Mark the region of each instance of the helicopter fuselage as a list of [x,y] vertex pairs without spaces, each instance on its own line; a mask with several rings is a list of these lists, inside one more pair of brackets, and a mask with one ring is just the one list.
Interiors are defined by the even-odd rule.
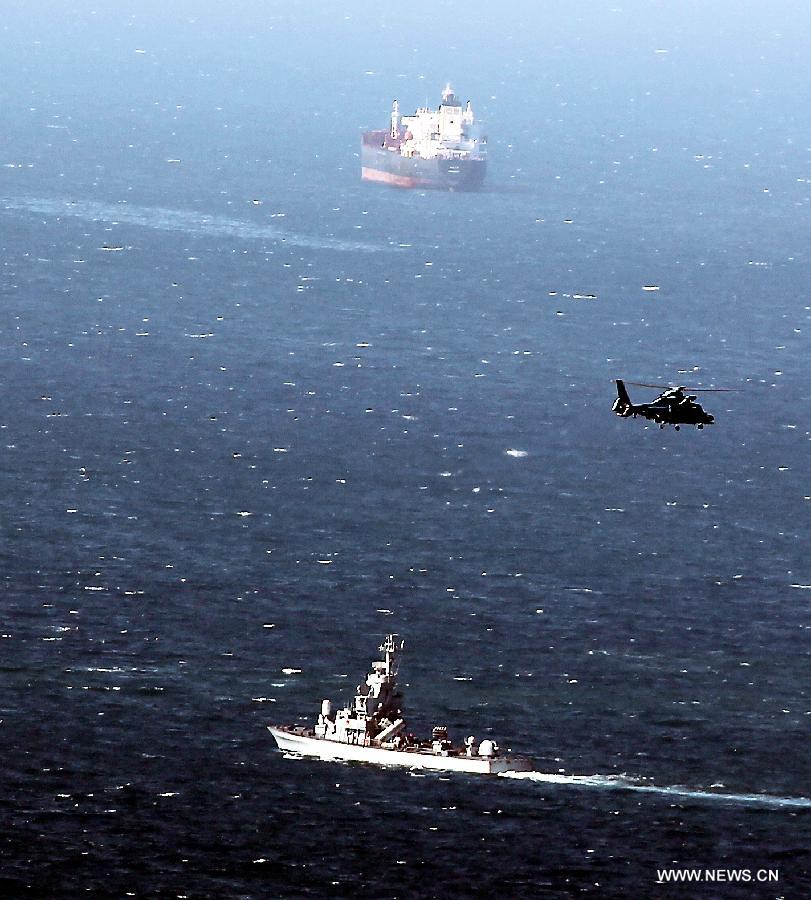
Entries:
[[706,412],[700,404],[696,402],[696,396],[685,394],[683,388],[668,388],[650,403],[636,404],[632,403],[622,380],[616,380],[618,395],[612,408],[616,415],[626,418],[640,416],[657,424],[662,428],[671,423],[678,429],[681,424],[694,425],[699,429],[714,423],[714,416]]

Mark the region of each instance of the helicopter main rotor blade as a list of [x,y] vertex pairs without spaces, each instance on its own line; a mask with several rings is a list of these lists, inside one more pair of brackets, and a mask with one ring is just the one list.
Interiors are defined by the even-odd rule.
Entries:
[[699,388],[690,387],[682,385],[670,385],[647,383],[634,382],[628,381],[627,384],[655,389],[668,390],[675,390],[679,389],[683,391],[700,392],[739,392],[739,389]]

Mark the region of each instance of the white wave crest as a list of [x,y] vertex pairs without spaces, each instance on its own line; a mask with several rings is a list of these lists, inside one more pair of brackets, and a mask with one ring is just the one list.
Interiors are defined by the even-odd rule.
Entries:
[[724,793],[702,790],[695,790],[680,786],[659,786],[647,783],[640,783],[624,776],[602,775],[569,775],[531,771],[529,772],[510,772],[500,773],[500,777],[543,783],[567,785],[586,788],[623,790],[641,792],[674,798],[687,799],[702,802],[715,802],[745,805],[756,805],[780,808],[811,808],[811,798],[803,797],[782,797],[766,794]]

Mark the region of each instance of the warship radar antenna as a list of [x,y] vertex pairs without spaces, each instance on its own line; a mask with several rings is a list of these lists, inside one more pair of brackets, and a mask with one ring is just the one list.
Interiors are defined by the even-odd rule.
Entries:
[[398,634],[388,634],[379,648],[380,653],[385,653],[385,675],[397,675],[397,663],[396,658],[398,651],[402,650],[405,642],[402,640],[398,642]]

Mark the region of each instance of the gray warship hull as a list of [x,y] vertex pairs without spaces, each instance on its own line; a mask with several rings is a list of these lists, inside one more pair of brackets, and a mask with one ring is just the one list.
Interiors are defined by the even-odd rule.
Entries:
[[395,766],[415,769],[453,771],[477,774],[499,774],[507,772],[532,771],[531,761],[525,758],[504,756],[490,757],[468,756],[463,753],[448,755],[435,754],[430,749],[416,748],[401,750],[340,742],[317,737],[306,729],[268,726],[280,750],[323,760],[358,762],[382,766]]

